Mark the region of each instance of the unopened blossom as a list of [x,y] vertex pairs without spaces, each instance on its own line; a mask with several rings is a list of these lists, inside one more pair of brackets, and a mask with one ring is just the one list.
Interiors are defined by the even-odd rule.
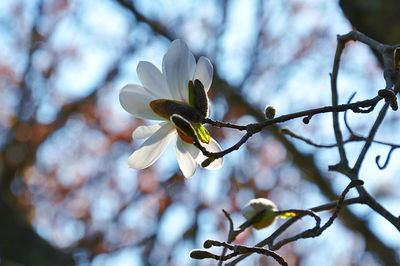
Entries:
[[[120,102],[124,109],[139,119],[160,120],[158,124],[147,126],[139,126],[132,134],[134,140],[147,138],[139,149],[134,152],[127,160],[128,166],[137,169],[143,169],[153,164],[163,152],[172,138],[175,143],[176,155],[179,167],[185,177],[191,177],[200,163],[207,158],[193,144],[193,133],[182,131],[182,127],[191,129],[195,131],[201,143],[208,151],[215,152],[221,151],[219,144],[212,138],[201,124],[201,118],[208,115],[208,102],[207,93],[211,85],[213,74],[213,66],[207,57],[200,57],[198,63],[183,40],[174,40],[162,60],[162,72],[150,62],[140,61],[137,67],[137,74],[142,85],[134,84],[129,84],[122,88],[119,95]],[[221,158],[212,162],[206,169],[218,169],[222,167],[223,159]],[[197,88],[198,96],[193,96],[193,87]],[[195,106],[194,102],[196,98],[199,106]],[[202,88],[204,92],[202,96],[201,92]],[[188,127],[184,127],[189,123]]]
[[261,229],[266,227],[272,224],[277,216],[275,212],[279,210],[278,209],[274,202],[268,199],[264,198],[256,198],[258,199],[253,199],[248,202],[241,210],[242,214],[247,220],[252,219],[255,215],[260,214],[253,223],[253,227],[256,229]]

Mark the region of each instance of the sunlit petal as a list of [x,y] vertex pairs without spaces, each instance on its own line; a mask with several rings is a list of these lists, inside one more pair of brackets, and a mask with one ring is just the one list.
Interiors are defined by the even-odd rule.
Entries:
[[[222,151],[222,149],[218,143],[212,138],[208,144],[206,143],[202,143],[203,146],[210,152],[218,152]],[[220,169],[223,165],[223,157],[212,162],[209,166],[205,167],[207,169],[211,170],[215,170]],[[200,152],[196,159],[197,162],[201,165],[201,164],[207,157],[205,156]]]
[[172,99],[172,97],[167,84],[165,77],[152,63],[145,61],[140,61],[137,67],[137,74],[144,88],[145,88],[157,98],[160,99]]
[[141,147],[137,150],[128,158],[127,163],[129,167],[137,169],[142,169],[147,167],[153,164],[160,156],[165,149],[169,142],[171,138],[175,135],[176,131],[169,123],[163,126],[157,130],[154,134],[145,141]]
[[197,164],[195,160],[188,149],[187,148],[185,144],[178,136],[176,139],[176,145],[175,145],[178,164],[184,176],[188,178],[188,177],[192,177],[197,167]]
[[135,139],[141,139],[149,137],[152,135],[164,125],[168,122],[163,122],[163,123],[151,125],[149,126],[140,126],[135,129],[132,134],[132,138]]
[[142,87],[138,85],[134,84],[128,84],[122,88],[119,94],[120,103],[124,109],[136,117],[144,119],[158,120],[162,120],[164,119],[157,115],[151,110],[149,104],[151,101],[155,100],[153,96]]
[[172,97],[176,100],[188,102],[188,81],[192,79],[195,71],[196,65],[195,59],[193,55],[189,50],[186,44],[183,40],[174,40],[171,44],[168,50],[163,59],[162,68],[163,66],[163,74],[165,75]]
[[188,152],[190,153],[192,157],[196,159],[199,155],[202,152],[199,149],[192,144],[187,143],[183,142],[183,144]]
[[193,80],[198,79],[201,81],[206,91],[208,91],[211,85],[213,76],[213,67],[209,59],[205,57],[201,56],[203,57],[200,57],[197,63],[195,71]]

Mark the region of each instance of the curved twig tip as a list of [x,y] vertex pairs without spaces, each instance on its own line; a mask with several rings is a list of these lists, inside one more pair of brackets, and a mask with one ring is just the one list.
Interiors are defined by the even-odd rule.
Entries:
[[388,166],[386,165],[388,165],[393,151],[397,148],[399,147],[393,146],[390,150],[385,161],[383,165],[381,165],[380,166],[379,161],[381,157],[380,155],[376,156],[375,161],[377,165],[377,167],[381,170],[382,170]]

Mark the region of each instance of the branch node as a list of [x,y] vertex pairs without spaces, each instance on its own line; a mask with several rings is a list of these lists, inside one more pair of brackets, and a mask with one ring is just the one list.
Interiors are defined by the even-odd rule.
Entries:
[[388,101],[390,105],[392,109],[392,110],[396,111],[398,109],[398,105],[396,96],[393,90],[387,89],[382,89],[378,91],[378,95],[383,98],[384,98],[387,103]]
[[247,132],[253,135],[254,134],[260,131],[261,131],[262,127],[261,128],[260,124],[254,123],[250,123],[252,124],[249,124],[246,126]]
[[353,180],[349,183],[348,187],[351,188],[359,186],[362,186],[364,183],[364,181],[359,179],[355,179]]

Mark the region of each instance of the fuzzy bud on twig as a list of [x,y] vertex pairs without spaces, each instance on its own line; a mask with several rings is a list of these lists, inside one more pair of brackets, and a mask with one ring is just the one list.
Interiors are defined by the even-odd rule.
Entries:
[[275,107],[271,106],[272,105],[268,105],[265,107],[264,114],[265,112],[265,116],[267,119],[271,119],[275,118],[276,112],[276,111]]
[[274,221],[277,215],[275,212],[279,210],[273,201],[263,198],[251,199],[246,205],[245,205],[241,211],[243,215],[247,220],[252,219],[255,215],[260,214],[254,221],[252,225],[256,229],[261,229],[271,225]]

